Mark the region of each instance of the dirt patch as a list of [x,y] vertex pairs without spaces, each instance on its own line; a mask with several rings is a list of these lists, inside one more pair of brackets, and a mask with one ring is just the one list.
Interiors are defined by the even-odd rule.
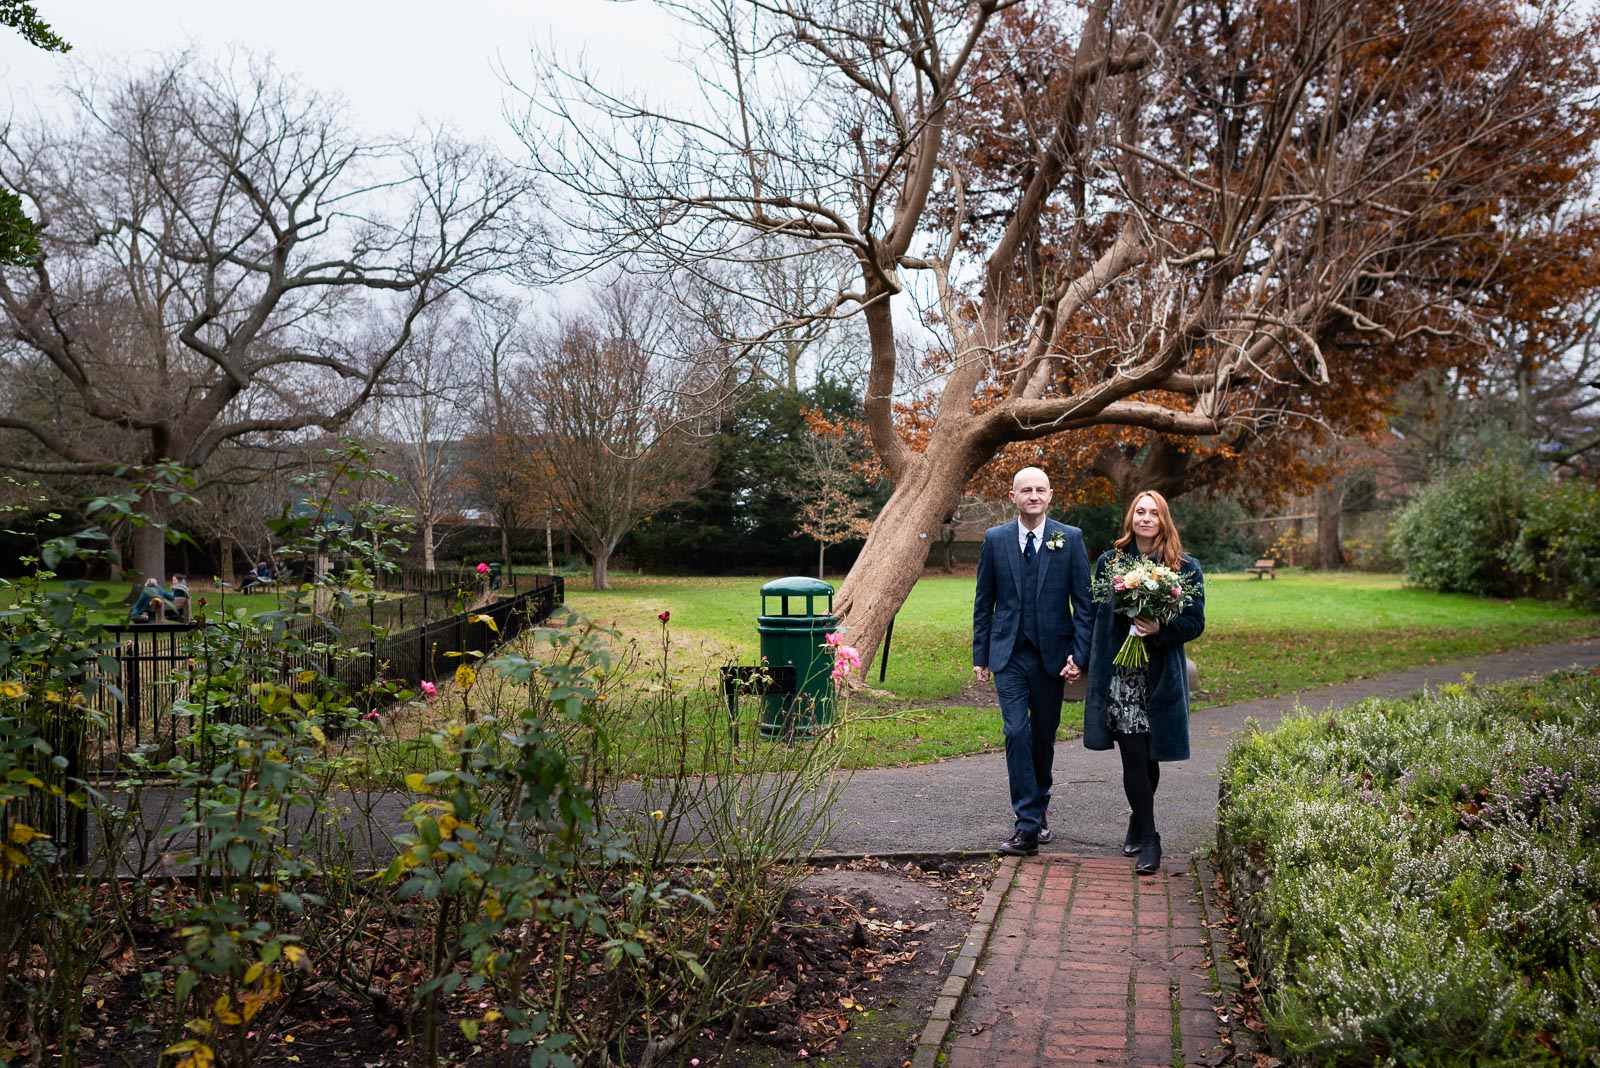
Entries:
[[[915,862],[852,861],[814,869],[786,901],[762,966],[772,981],[761,1003],[700,1033],[689,1054],[707,1068],[819,1063],[845,1068],[903,1068],[997,867],[992,858],[957,860],[934,857]],[[261,1026],[265,1041],[256,1064],[303,1068],[399,1068],[409,1063],[403,1005],[378,1013],[370,1001],[357,1001],[329,981],[305,984]],[[151,928],[133,932],[138,946],[115,945],[104,957],[104,970],[92,979],[84,1016],[83,1064],[88,1068],[157,1065],[162,1045],[145,1015],[142,966],[166,958],[176,948],[168,931]],[[465,1065],[474,1059],[452,1017],[444,1029],[447,1060]],[[0,1048],[21,1036],[0,1028]],[[451,1005],[450,1015],[466,1017],[468,1006]]]
[[907,1062],[997,866],[992,858],[962,861],[929,858],[897,865],[877,860],[853,861],[814,871],[785,905],[777,938],[768,954],[768,964],[778,971],[778,984],[764,1005],[747,1011],[736,1032],[703,1036],[694,1053],[701,1064],[745,1068],[809,1061],[844,1068],[902,1068]]

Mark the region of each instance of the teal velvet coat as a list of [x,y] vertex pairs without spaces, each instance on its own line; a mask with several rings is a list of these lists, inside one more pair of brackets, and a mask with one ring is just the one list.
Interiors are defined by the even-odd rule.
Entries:
[[[1203,574],[1197,560],[1185,554],[1180,572],[1191,577],[1201,591],[1195,602],[1145,641],[1149,659],[1150,685],[1148,701],[1151,758],[1159,762],[1189,759],[1189,689],[1184,644],[1199,637],[1205,628]],[[1091,647],[1087,675],[1083,738],[1086,749],[1110,750],[1114,744],[1107,720],[1112,661],[1131,628],[1131,618],[1115,614],[1109,605],[1096,599],[1093,605]],[[1096,581],[1101,580],[1115,552],[1106,552],[1097,560],[1091,573]]]

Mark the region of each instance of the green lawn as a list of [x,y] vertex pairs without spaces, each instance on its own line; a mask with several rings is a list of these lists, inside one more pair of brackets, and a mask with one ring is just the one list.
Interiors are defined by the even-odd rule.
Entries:
[[[1406,589],[1398,576],[1289,570],[1270,581],[1243,574],[1208,575],[1207,633],[1188,649],[1201,671],[1197,706],[1236,702],[1364,678],[1406,667],[1534,644],[1600,635],[1600,617],[1559,604],[1529,600],[1503,601]],[[866,671],[868,690],[851,697],[858,733],[851,764],[921,763],[995,746],[999,742],[998,712],[962,704],[961,692],[970,680],[971,577],[933,577],[920,580],[896,619],[886,680],[880,687],[876,662]],[[569,580],[567,603],[650,647],[659,642],[663,630],[657,615],[670,610],[669,632],[679,673],[711,677],[722,662],[754,663],[759,655],[755,618],[760,613],[762,578],[661,578],[615,576],[612,591],[595,592]],[[1081,722],[1081,706],[1068,706],[1062,732],[1075,732]]]

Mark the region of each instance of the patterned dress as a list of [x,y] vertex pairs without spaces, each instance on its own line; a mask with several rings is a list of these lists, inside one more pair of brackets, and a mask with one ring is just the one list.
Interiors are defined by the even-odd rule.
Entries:
[[1148,710],[1149,681],[1148,666],[1134,667],[1114,665],[1109,688],[1108,714],[1110,731],[1123,734],[1148,734],[1150,730]]

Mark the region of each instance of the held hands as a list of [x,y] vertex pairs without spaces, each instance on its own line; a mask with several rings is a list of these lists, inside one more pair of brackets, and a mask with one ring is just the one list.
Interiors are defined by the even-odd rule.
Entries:
[[1069,655],[1064,666],[1059,674],[1067,681],[1070,682],[1076,682],[1082,675],[1082,670],[1075,662],[1074,658]]
[[1142,638],[1153,636],[1162,629],[1160,622],[1143,616],[1134,618],[1132,629],[1133,633]]
[[984,666],[974,666],[973,670],[978,682],[983,683],[988,682],[991,676],[988,668]]

